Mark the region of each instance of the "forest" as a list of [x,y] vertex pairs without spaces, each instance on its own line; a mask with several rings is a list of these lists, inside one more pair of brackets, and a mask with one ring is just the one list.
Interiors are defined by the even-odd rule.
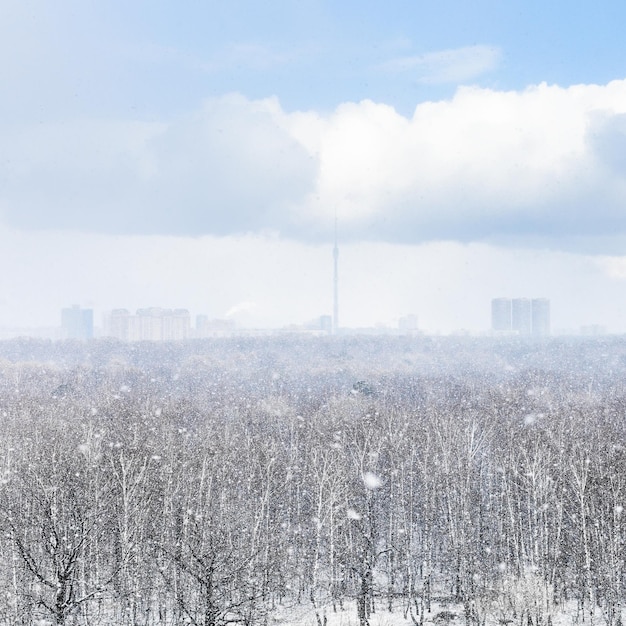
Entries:
[[308,606],[314,626],[326,626],[337,613],[349,614],[353,624],[368,626],[381,610],[419,626],[438,624],[550,626],[567,614],[567,624],[622,625],[626,585],[624,502],[626,497],[626,339],[620,337],[551,339],[440,337],[320,337],[290,336],[128,344],[108,340],[51,342],[24,339],[0,342],[0,625],[182,625],[206,626],[290,624],[288,612]]

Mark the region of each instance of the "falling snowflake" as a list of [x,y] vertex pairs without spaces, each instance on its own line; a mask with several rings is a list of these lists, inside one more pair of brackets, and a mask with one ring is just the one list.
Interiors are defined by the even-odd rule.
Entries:
[[371,472],[365,472],[363,475],[363,481],[366,488],[370,490],[374,490],[380,488],[382,485],[382,480],[375,474]]
[[357,511],[352,508],[348,508],[346,512],[348,519],[354,520],[356,521],[361,520],[361,516]]

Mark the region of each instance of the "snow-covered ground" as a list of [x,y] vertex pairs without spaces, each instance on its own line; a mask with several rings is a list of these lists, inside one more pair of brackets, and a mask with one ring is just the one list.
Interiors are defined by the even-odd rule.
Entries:
[[[276,626],[319,626],[315,609],[309,606],[301,606],[282,608],[273,615],[271,623]],[[326,617],[326,626],[359,626],[356,606],[354,602],[344,602],[343,610],[338,607],[335,612],[332,606],[320,608],[317,612],[323,626]],[[382,608],[377,608],[376,613],[372,613],[369,618],[370,626],[414,626],[408,614],[405,620],[403,608],[399,605],[392,613]],[[432,625],[436,613],[432,611],[431,623]]]
[[[312,606],[299,605],[292,607],[282,607],[272,614],[269,623],[275,626],[325,626],[360,626],[355,602],[349,601],[343,603],[343,609],[333,610],[332,606],[322,607],[316,611]],[[576,602],[572,601],[566,605],[554,608],[550,613],[550,623],[554,626],[606,625],[607,621],[601,610],[597,607],[592,618],[587,610],[584,615],[578,611]],[[424,614],[424,626],[467,626],[462,604],[432,602],[431,611]],[[397,603],[392,612],[382,606],[382,600],[374,613],[369,616],[369,626],[416,626],[409,614],[405,614],[405,605]],[[485,617],[485,624],[492,626],[503,626],[495,611],[490,611]],[[524,626],[528,625],[528,619],[524,617]],[[622,614],[621,618],[622,624],[626,615]],[[617,616],[614,623],[619,623]],[[317,620],[316,613],[321,621]],[[516,626],[512,622],[510,626]]]

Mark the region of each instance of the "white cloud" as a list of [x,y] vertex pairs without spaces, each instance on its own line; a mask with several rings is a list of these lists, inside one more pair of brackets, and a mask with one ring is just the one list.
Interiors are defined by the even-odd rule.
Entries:
[[310,147],[319,155],[320,169],[315,195],[310,197],[309,214],[313,223],[328,218],[337,206],[344,229],[356,236],[409,242],[442,239],[536,242],[557,247],[584,246],[594,238],[609,236],[625,229],[619,218],[626,199],[626,189],[615,157],[626,134],[622,120],[626,109],[626,81],[616,81],[606,86],[577,86],[566,88],[542,84],[519,92],[502,92],[474,87],[460,88],[452,100],[419,104],[410,120],[388,106],[367,101],[341,106],[324,120],[301,119],[296,122],[318,127],[319,144]]
[[483,45],[470,46],[427,53],[418,55],[399,57],[378,66],[380,70],[396,73],[409,73],[418,83],[431,84],[449,83],[458,84],[467,83],[486,73],[495,70],[499,64],[502,55],[498,47]]
[[115,122],[92,120],[40,125],[7,131],[7,140],[0,148],[0,175],[4,183],[0,193],[0,210],[10,224],[21,227],[56,228],[102,232],[156,234],[189,234],[247,232],[282,227],[287,210],[304,199],[314,186],[316,162],[280,125],[281,111],[275,99],[249,101],[236,94],[206,101],[200,110],[165,123]]
[[412,243],[434,240],[487,241],[601,252],[617,250],[626,234],[622,214],[626,193],[622,155],[626,140],[626,79],[605,85],[551,86],[545,84],[508,92],[472,87],[460,88],[452,99],[418,104],[411,119],[403,116],[387,105],[368,101],[345,103],[328,113],[283,110],[276,98],[251,101],[237,94],[207,100],[200,109],[171,120],[102,122],[91,120],[7,129],[0,151],[0,210],[6,222],[18,227],[57,228],[119,233],[201,235],[272,231],[306,240],[331,236],[336,210],[343,238]]

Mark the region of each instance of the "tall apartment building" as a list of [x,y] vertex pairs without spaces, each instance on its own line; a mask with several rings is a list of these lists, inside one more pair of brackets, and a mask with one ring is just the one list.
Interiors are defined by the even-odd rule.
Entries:
[[511,329],[521,335],[530,335],[532,331],[532,307],[531,300],[527,298],[516,298],[511,301]]
[[545,298],[530,299],[526,298],[496,298],[491,301],[492,327],[493,332],[507,332],[514,333],[524,336],[546,336],[550,334],[550,301]]
[[139,335],[138,340],[147,341],[160,341],[165,339],[164,332],[164,316],[168,313],[160,308],[156,307],[137,309]]
[[74,305],[70,308],[63,308],[61,314],[61,319],[62,337],[66,339],[72,339],[85,340],[93,338],[93,309],[81,309],[78,305]]
[[106,319],[105,332],[108,336],[114,337],[123,341],[130,341],[130,314],[128,310],[124,309],[115,309],[110,312]]
[[532,300],[532,333],[536,336],[546,336],[550,334],[550,301],[545,298],[537,298]]
[[512,324],[511,319],[511,307],[512,309],[511,299],[505,298],[497,298],[492,300],[491,305],[492,330],[498,332],[504,332],[511,331]]
[[115,309],[109,314],[107,322],[107,334],[123,341],[164,341],[183,340],[190,337],[190,315],[188,309],[166,309],[155,307],[138,309],[136,315],[131,315],[127,309]]

